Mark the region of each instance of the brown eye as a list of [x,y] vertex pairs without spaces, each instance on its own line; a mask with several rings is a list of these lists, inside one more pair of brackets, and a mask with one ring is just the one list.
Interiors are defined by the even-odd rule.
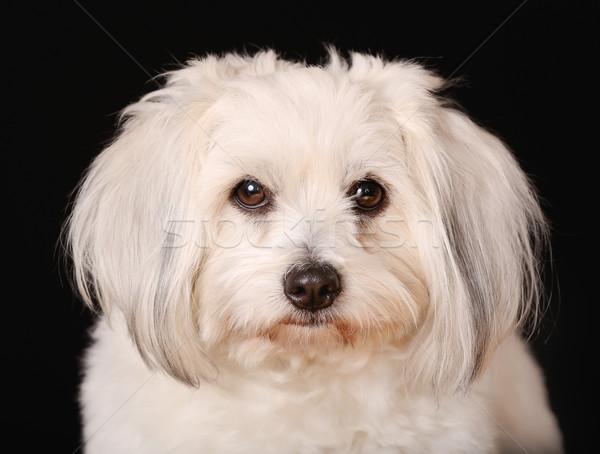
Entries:
[[349,196],[353,198],[358,209],[364,211],[372,211],[379,207],[384,199],[384,192],[382,187],[376,182],[372,180],[363,180],[357,182],[353,185],[348,193]]
[[259,183],[255,180],[245,180],[237,186],[233,194],[234,199],[242,208],[249,209],[254,209],[265,206],[268,202],[266,189]]

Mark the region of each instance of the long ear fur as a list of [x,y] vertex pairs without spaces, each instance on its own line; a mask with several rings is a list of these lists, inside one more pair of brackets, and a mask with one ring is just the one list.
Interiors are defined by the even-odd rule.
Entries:
[[[133,339],[145,361],[151,366],[161,366],[186,383],[194,384],[196,379],[187,365],[197,362],[191,358],[191,347],[197,348],[190,301],[195,274],[201,262],[200,251],[194,248],[178,248],[178,240],[193,238],[193,223],[177,222],[195,219],[190,198],[193,188],[193,174],[198,171],[200,153],[186,129],[194,130],[194,121],[178,110],[170,98],[175,96],[174,90],[164,89],[160,98],[151,95],[125,110],[126,119],[118,138],[94,160],[81,184],[68,226],[68,243],[74,269],[75,282],[84,301],[90,306],[97,302],[108,318],[124,316]],[[174,223],[188,230],[172,234]],[[201,131],[196,130],[196,137],[201,136]]]
[[441,350],[437,352],[439,374],[450,374],[446,377],[438,376],[435,381],[450,384],[451,388],[465,388],[483,369],[490,354],[500,342],[526,321],[529,315],[537,316],[540,293],[540,254],[547,237],[547,228],[537,199],[526,177],[508,150],[498,139],[477,126],[461,113],[439,105],[430,111],[432,116],[428,134],[432,141],[413,140],[413,163],[429,199],[434,217],[439,220],[440,252],[425,258],[431,265],[424,268],[436,271],[430,281],[434,328],[429,332],[437,334],[437,338],[424,343]]
[[190,62],[186,67],[169,74],[166,86],[147,95],[124,111],[122,127],[117,139],[94,160],[80,186],[72,212],[65,229],[67,247],[73,266],[75,284],[83,300],[92,308],[97,303],[108,318],[124,318],[136,346],[149,366],[160,367],[184,383],[197,386],[199,377],[211,376],[215,369],[201,352],[193,298],[195,280],[202,263],[202,247],[181,247],[193,243],[202,244],[199,214],[197,178],[209,140],[207,111],[215,100],[218,84],[242,71],[268,72],[273,70],[276,60],[274,53],[265,51],[253,59],[232,54],[222,58],[210,57]]
[[430,331],[436,338],[423,339],[423,344],[432,347],[438,373],[435,382],[448,385],[453,389],[464,389],[483,369],[490,354],[504,338],[523,325],[529,315],[537,316],[540,293],[539,264],[541,250],[546,241],[547,228],[535,193],[513,157],[501,141],[473,123],[464,114],[436,103],[435,107],[427,109],[430,114],[427,135],[433,140],[422,140],[407,128],[407,134],[412,135],[412,163],[428,198],[433,216],[439,221],[440,249],[437,254],[423,254],[429,265],[424,268],[433,272],[429,282],[433,327]]
[[[414,369],[408,374],[420,382],[431,381],[438,392],[464,390],[483,369],[489,356],[501,341],[524,324],[527,319],[534,321],[538,313],[541,288],[539,272],[541,252],[547,243],[547,227],[536,196],[529,182],[512,155],[501,141],[475,124],[463,114],[445,105],[433,93],[443,85],[444,81],[416,64],[405,62],[382,64],[381,60],[354,54],[352,71],[361,79],[374,81],[381,95],[393,111],[406,146],[404,159],[413,178],[416,193],[413,201],[410,224],[427,277],[429,293],[429,312],[424,325],[414,340]],[[422,220],[436,225],[437,237],[434,242],[419,234],[418,227]]]

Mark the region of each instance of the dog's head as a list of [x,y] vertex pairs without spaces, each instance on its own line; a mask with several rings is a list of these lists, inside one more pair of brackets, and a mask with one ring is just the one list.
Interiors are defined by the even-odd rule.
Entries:
[[306,352],[325,355],[359,345],[378,347],[393,344],[408,350],[407,369],[415,380],[452,390],[463,387],[475,377],[496,345],[519,325],[536,304],[538,288],[538,248],[545,231],[543,218],[530,184],[504,145],[435,95],[444,81],[420,66],[407,62],[386,62],[376,57],[354,54],[348,63],[332,51],[328,65],[313,67],[280,59],[272,52],[262,52],[253,57],[233,55],[196,60],[169,74],[167,84],[126,109],[119,137],[95,159],[81,185],[67,230],[77,286],[87,304],[99,303],[105,314],[123,317],[144,360],[193,385],[207,372],[207,354],[226,351],[230,360],[255,367],[273,356]]

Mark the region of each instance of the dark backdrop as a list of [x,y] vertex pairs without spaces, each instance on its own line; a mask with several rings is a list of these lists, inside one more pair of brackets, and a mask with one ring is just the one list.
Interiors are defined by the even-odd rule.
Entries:
[[81,443],[76,400],[79,364],[91,316],[72,295],[54,250],[70,194],[88,163],[114,135],[115,113],[155,86],[150,77],[192,56],[209,52],[240,51],[271,47],[288,57],[316,63],[325,56],[323,43],[332,43],[341,50],[378,51],[389,57],[420,58],[446,77],[462,77],[464,83],[452,92],[471,115],[506,141],[536,183],[553,226],[553,268],[549,278],[550,308],[539,335],[535,339],[535,350],[545,370],[553,406],[564,431],[568,452],[583,452],[592,435],[590,408],[596,405],[596,376],[589,367],[598,361],[595,338],[598,297],[592,293],[596,267],[595,212],[598,207],[592,171],[598,147],[593,138],[597,119],[595,99],[597,73],[590,67],[598,57],[598,9],[590,3],[566,1],[439,2],[351,2],[335,7],[322,2],[281,2],[268,6],[222,2],[166,2],[162,5],[68,1],[10,4],[4,12],[2,64],[3,90],[10,101],[4,105],[2,168],[5,176],[3,224],[8,252],[5,256],[5,288],[2,344],[4,393],[3,430],[15,436],[23,451],[74,452]]

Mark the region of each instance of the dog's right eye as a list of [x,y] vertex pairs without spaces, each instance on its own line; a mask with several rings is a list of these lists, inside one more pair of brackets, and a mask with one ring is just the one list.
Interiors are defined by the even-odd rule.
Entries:
[[239,206],[245,209],[256,209],[267,205],[268,201],[268,190],[255,180],[244,180],[238,185],[234,191],[233,196],[234,199]]

